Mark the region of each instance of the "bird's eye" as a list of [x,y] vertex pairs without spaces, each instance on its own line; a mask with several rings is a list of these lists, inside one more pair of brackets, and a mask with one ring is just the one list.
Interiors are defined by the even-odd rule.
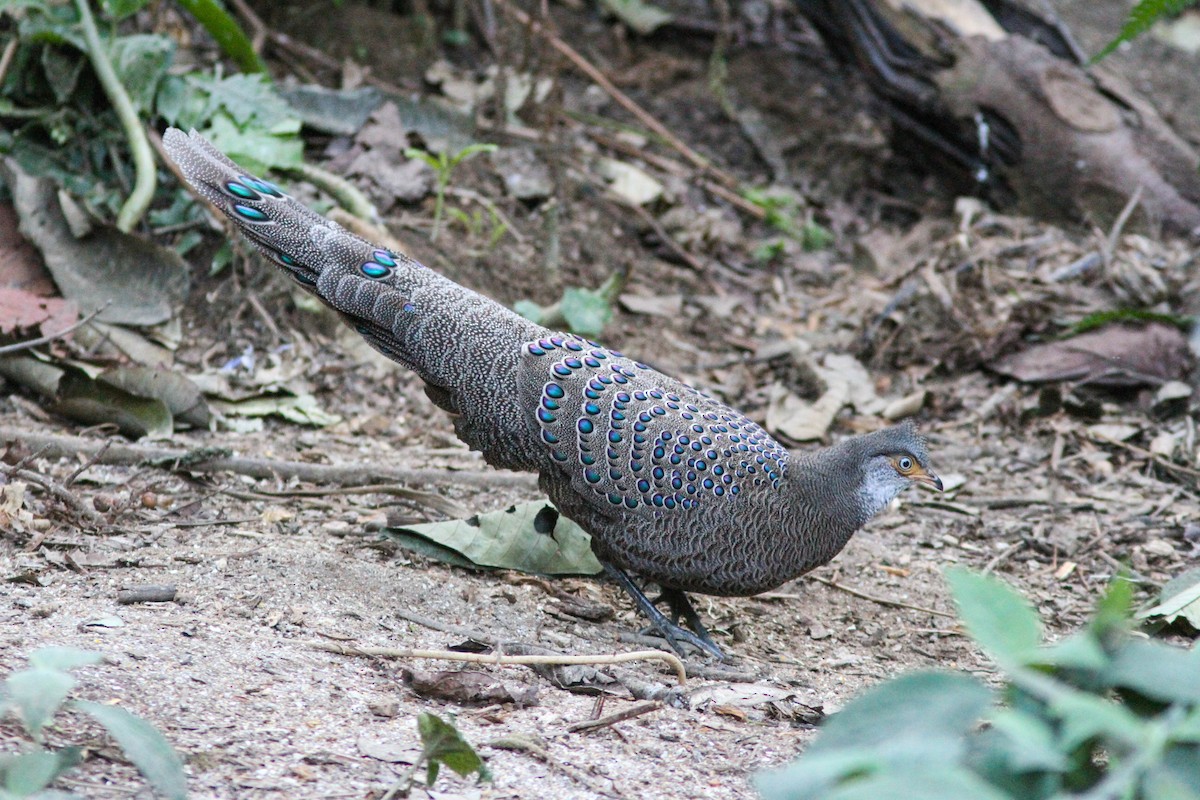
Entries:
[[912,459],[907,456],[903,456],[896,460],[896,468],[902,473],[906,474],[912,471],[914,464]]

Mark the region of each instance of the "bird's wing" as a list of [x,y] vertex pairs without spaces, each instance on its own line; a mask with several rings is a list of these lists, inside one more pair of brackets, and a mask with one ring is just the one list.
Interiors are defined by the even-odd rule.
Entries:
[[642,364],[579,337],[557,334],[523,345],[520,378],[527,398],[536,398],[536,414],[541,439],[561,473],[569,477],[574,492],[596,510],[657,517],[736,502],[750,493],[778,486],[787,469],[788,452],[754,422],[710,396]]

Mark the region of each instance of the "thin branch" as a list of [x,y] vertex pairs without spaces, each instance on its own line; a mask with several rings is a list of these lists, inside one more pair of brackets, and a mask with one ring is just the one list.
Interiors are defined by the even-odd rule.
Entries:
[[307,645],[314,649],[345,655],[399,659],[432,659],[484,664],[507,665],[601,665],[627,663],[635,661],[661,660],[673,669],[680,685],[686,684],[687,675],[683,662],[673,654],[657,650],[650,650],[600,655],[515,655],[470,653],[442,650],[430,650],[403,648],[362,647],[324,642],[311,642]]
[[[402,484],[451,485],[494,488],[500,487],[536,490],[536,479],[531,475],[494,471],[456,471],[448,469],[391,469],[373,464],[327,465],[289,461],[233,457],[221,452],[125,445],[115,440],[100,457],[97,463],[121,465],[155,466],[172,471],[177,470],[198,473],[232,472],[260,479],[292,479],[321,484],[358,485],[388,482]],[[0,441],[20,441],[33,448],[44,448],[44,455],[51,458],[93,456],[103,448],[105,442],[78,437],[32,432],[18,427],[0,426]]]
[[111,301],[107,301],[104,305],[85,316],[61,331],[34,339],[23,341],[0,347],[0,355],[6,355],[25,350],[64,338],[77,329],[90,322],[107,308]]
[[808,575],[809,579],[859,598],[889,607],[902,608],[953,619],[956,615],[945,612],[896,600],[874,596],[831,580],[812,575]]
[[737,186],[737,181],[732,176],[717,167],[686,144],[664,125],[619,89],[596,67],[589,62],[577,51],[548,29],[545,25],[514,5],[510,0],[495,0],[497,6],[503,9],[531,31],[546,40],[548,44],[564,56],[619,104],[695,166],[705,171],[730,186]]

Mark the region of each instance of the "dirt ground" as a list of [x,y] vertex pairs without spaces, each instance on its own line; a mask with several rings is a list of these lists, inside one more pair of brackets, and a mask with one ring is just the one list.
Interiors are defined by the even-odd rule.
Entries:
[[[563,285],[596,285],[617,265],[632,268],[627,294],[648,298],[682,294],[678,312],[652,317],[622,308],[603,339],[672,373],[717,390],[761,420],[770,383],[791,380],[776,360],[747,358],[769,344],[801,339],[816,353],[856,353],[886,399],[928,390],[922,422],[935,466],[954,486],[945,496],[912,489],[856,537],[833,563],[766,596],[746,599],[694,598],[720,644],[735,656],[734,679],[690,678],[691,709],[667,705],[591,733],[567,728],[598,713],[596,697],[564,691],[522,667],[481,668],[505,684],[537,686],[536,703],[463,706],[419,696],[402,681],[402,669],[457,669],[444,663],[379,661],[316,650],[309,643],[447,649],[476,634],[573,653],[599,654],[638,648],[620,637],[642,627],[625,596],[600,579],[530,580],[524,576],[449,567],[395,547],[378,532],[385,518],[437,519],[436,511],[384,495],[266,496],[297,485],[228,474],[183,476],[152,467],[91,466],[74,482],[72,493],[112,523],[101,536],[82,533],[60,501],[38,494],[33,503],[51,523],[34,539],[3,535],[0,551],[0,667],[15,670],[39,646],[67,645],[101,651],[106,663],[79,670],[81,698],[117,703],[154,723],[185,758],[195,798],[378,798],[405,772],[419,743],[415,719],[422,710],[455,717],[459,730],[486,758],[494,780],[478,785],[444,770],[431,796],[441,798],[746,798],[754,773],[792,761],[816,734],[813,722],[880,680],[914,668],[951,668],[988,676],[993,669],[956,627],[941,570],[952,563],[990,570],[1034,600],[1054,637],[1077,628],[1122,562],[1151,588],[1197,564],[1197,550],[1184,534],[1200,512],[1194,471],[1154,467],[1144,449],[1160,432],[1176,432],[1193,447],[1190,416],[1152,414],[1147,396],[1108,397],[1097,421],[1136,428],[1128,446],[1098,441],[1085,423],[1062,412],[1037,417],[1039,393],[981,370],[946,341],[970,332],[910,310],[886,346],[863,347],[864,336],[912,271],[984,263],[997,282],[1035,260],[1039,270],[1060,267],[1088,251],[1105,232],[1049,226],[983,211],[968,220],[932,182],[896,164],[854,85],[815,56],[770,60],[756,49],[731,54],[729,75],[741,104],[767,114],[771,130],[784,132],[789,170],[837,237],[829,250],[792,253],[762,269],[726,258],[705,275],[677,262],[635,218],[575,183],[562,217],[562,273],[557,285],[537,269],[541,218],[527,208],[511,210],[527,235],[484,255],[399,228],[415,257],[503,300],[553,301]],[[478,512],[540,497],[533,482],[487,481],[487,465],[461,445],[410,374],[386,365],[327,319],[295,308],[284,278],[251,264],[236,275],[197,280],[177,361],[184,373],[220,364],[253,344],[268,364],[297,367],[326,409],[345,421],[320,430],[271,419],[260,433],[183,432],[158,445],[182,449],[219,446],[259,459],[443,470],[428,488]],[[766,172],[707,92],[704,58],[626,42],[607,68],[656,76],[636,94],[676,132],[749,179]],[[49,731],[51,744],[92,744],[91,759],[58,784],[90,798],[149,796],[140,778],[96,729],[71,716]],[[80,427],[47,415],[30,399],[0,386],[0,428],[88,437]],[[1126,4],[1114,3],[1102,20],[1089,3],[1061,3],[1089,51],[1116,29]],[[149,584],[175,584],[176,603],[118,605],[118,590]],[[1147,39],[1113,61],[1115,67],[1149,75],[1162,46]],[[1200,107],[1156,79],[1143,87],[1195,126]],[[616,616],[596,623],[563,612],[558,592],[612,608]],[[836,438],[883,424],[878,417],[843,414],[830,434]],[[1138,240],[1170,270],[1186,264],[1174,243]],[[83,461],[40,459],[28,466],[61,482]],[[858,241],[887,241],[894,259],[863,267]],[[672,676],[652,661],[622,667],[642,681],[668,685]],[[747,222],[727,248],[740,253],[768,234]],[[598,711],[608,715],[644,701],[617,692]],[[464,172],[464,184],[498,195],[480,168]],[[905,190],[903,220],[885,211],[897,186]],[[274,332],[245,299],[252,294],[278,322]],[[1172,54],[1172,67],[1195,75],[1196,59]],[[699,214],[708,200],[692,193],[686,199]],[[18,732],[8,723],[0,731],[6,748]],[[771,690],[772,704],[747,699]]]

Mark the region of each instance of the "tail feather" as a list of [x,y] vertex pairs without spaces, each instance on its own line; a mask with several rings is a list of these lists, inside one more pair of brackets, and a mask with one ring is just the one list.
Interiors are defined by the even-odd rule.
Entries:
[[169,130],[163,135],[164,148],[196,191],[221,210],[258,249],[305,288],[337,311],[378,351],[416,372],[428,385],[435,403],[459,415],[454,422],[459,436],[496,466],[518,469],[539,469],[545,457],[531,415],[522,409],[517,377],[521,345],[549,332],[487,298],[457,284],[409,258],[375,246],[293,200],[269,182],[247,174],[194,131]]

